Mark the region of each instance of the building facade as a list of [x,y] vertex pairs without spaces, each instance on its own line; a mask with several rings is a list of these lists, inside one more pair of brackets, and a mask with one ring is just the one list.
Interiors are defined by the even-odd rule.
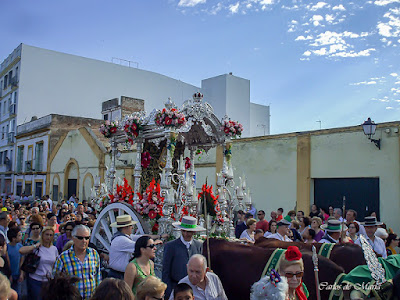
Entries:
[[[254,104],[250,102],[250,81],[242,78],[227,74],[203,80],[200,87],[153,72],[58,52],[21,44],[1,63],[0,72],[0,128],[1,132],[0,147],[0,194],[10,193],[16,188],[11,185],[14,181],[15,163],[12,159],[15,155],[15,138],[16,126],[28,122],[35,116],[39,117],[51,114],[60,114],[97,119],[101,117],[100,106],[102,102],[122,95],[145,100],[145,110],[161,109],[169,96],[179,106],[196,92],[201,91],[205,96],[205,100],[209,102],[216,107],[217,116],[222,118],[226,115],[244,124],[244,136],[252,136],[264,134],[269,134],[269,108],[264,106]],[[258,108],[257,113],[252,115],[254,106]],[[261,130],[259,126],[264,126],[267,130]]]

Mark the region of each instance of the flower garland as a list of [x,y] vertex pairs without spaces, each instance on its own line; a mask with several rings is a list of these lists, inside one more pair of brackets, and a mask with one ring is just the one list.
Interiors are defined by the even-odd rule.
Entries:
[[192,165],[191,161],[189,157],[186,157],[185,160],[185,170],[186,170],[190,169]]
[[153,179],[148,186],[143,194],[138,193],[138,195],[140,200],[134,205],[134,209],[145,218],[154,219],[158,219],[163,215],[162,210],[164,201],[164,197],[161,196],[161,191],[160,184],[155,182],[155,179]]
[[125,178],[124,177],[123,184],[124,185],[116,185],[116,189],[114,193],[115,194],[108,194],[111,203],[117,202],[122,201],[120,202],[125,202],[131,205],[133,205],[133,200],[134,192],[132,188],[128,183],[127,179]]
[[218,202],[218,197],[220,196],[215,196],[213,193],[213,187],[211,186],[207,186],[205,183],[202,187],[202,191],[198,194],[198,200],[202,202],[202,207],[204,207],[204,201],[206,201],[206,214],[208,214],[213,217],[214,221],[218,223],[220,226],[223,222],[224,224],[224,219],[221,213],[221,211],[220,206]]
[[173,127],[177,128],[182,126],[186,123],[186,119],[183,113],[180,113],[177,109],[173,108],[169,110],[169,109],[164,108],[162,111],[158,111],[155,117],[155,123],[160,126],[169,127]]
[[139,134],[139,132],[142,128],[141,121],[139,117],[135,116],[130,116],[126,118],[123,123],[123,129],[127,137],[128,142],[132,144],[133,144],[134,141]]
[[233,121],[229,120],[224,120],[223,123],[222,129],[227,137],[230,137],[235,138],[239,136],[240,137],[243,131],[243,126],[239,122]]
[[118,127],[118,123],[115,121],[111,121],[107,120],[100,126],[99,130],[106,138],[110,138],[111,136],[117,132]]
[[142,168],[146,169],[150,164],[152,158],[149,152],[148,151],[141,153],[141,164]]

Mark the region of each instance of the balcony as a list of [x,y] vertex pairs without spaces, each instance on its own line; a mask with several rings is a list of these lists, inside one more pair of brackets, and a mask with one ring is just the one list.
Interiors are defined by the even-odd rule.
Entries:
[[9,107],[9,115],[11,116],[16,114],[16,104],[11,104]]
[[8,144],[13,144],[15,140],[14,133],[15,132],[10,132],[9,134],[8,132],[7,140]]
[[14,87],[18,86],[18,80],[17,76],[15,76],[11,78],[10,81],[11,86]]
[[32,165],[31,161],[25,161],[25,172],[30,172],[34,171],[32,169]]

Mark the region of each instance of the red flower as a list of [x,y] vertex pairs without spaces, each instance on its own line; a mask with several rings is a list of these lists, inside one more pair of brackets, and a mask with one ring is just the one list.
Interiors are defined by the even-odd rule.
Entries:
[[152,230],[152,232],[158,232],[158,230],[159,226],[157,222],[153,225]]
[[296,246],[289,246],[286,251],[285,254],[285,256],[286,260],[290,261],[299,260],[302,258],[302,255],[298,247]]
[[152,219],[156,218],[157,215],[154,210],[150,210],[148,214],[149,218]]
[[117,132],[117,128],[115,127],[111,127],[110,130],[111,133],[116,133]]
[[133,131],[136,131],[137,127],[138,126],[134,123],[132,123],[131,128]]
[[185,169],[190,169],[191,165],[191,161],[189,157],[186,157],[185,160]]
[[172,121],[172,119],[168,117],[166,117],[165,120],[165,124],[167,125],[171,125]]

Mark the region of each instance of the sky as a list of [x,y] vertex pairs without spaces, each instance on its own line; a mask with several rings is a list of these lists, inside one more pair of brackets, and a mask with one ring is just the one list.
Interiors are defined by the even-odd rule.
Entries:
[[20,43],[109,62],[114,57],[136,62],[139,68],[163,74],[197,86],[201,86],[201,80],[230,72],[237,76],[250,80],[250,100],[255,103],[271,106],[271,134],[312,130],[357,125],[362,124],[369,116],[377,123],[400,120],[400,0],[309,1],[295,0],[122,0],[116,1],[94,0],[60,0],[12,1],[0,0],[0,61],[4,60]]

